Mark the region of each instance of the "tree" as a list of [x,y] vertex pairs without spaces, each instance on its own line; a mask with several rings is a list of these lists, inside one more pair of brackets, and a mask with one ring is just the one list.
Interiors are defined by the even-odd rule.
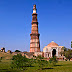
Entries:
[[62,48],[63,49],[64,48],[64,51],[61,51],[61,55],[62,53],[66,58],[66,60],[69,59],[69,62],[72,57],[72,50],[65,47]]
[[22,54],[18,54],[14,56],[13,56],[12,60],[14,61],[11,63],[11,68],[15,68],[19,69],[24,70],[29,66],[31,66],[31,60],[27,58],[26,57],[21,55]]
[[64,52],[62,53],[66,58],[66,60],[69,59],[69,62],[72,57],[72,50],[71,49],[65,48]]
[[57,57],[55,56],[51,58],[50,59],[49,61],[52,66],[57,65],[55,64],[59,61],[55,58]]
[[64,47],[64,51],[67,51],[67,49],[68,48]]
[[71,49],[72,47],[72,40],[71,42]]
[[20,52],[22,51],[16,50],[14,51],[16,52]]
[[41,69],[42,70],[45,65],[48,65],[48,61],[44,60],[44,58],[39,55],[40,56],[36,57],[36,62],[38,65],[39,69]]
[[68,49],[67,51],[63,51],[65,52],[63,53],[68,60],[69,58],[69,62],[72,57],[72,50]]
[[60,54],[62,55],[60,56],[64,55],[64,52],[68,50],[67,49],[66,47],[62,47],[61,50]]

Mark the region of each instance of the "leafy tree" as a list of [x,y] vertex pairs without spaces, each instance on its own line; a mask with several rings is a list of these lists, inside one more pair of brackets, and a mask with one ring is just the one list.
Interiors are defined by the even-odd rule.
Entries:
[[71,42],[71,49],[72,47],[72,40]]
[[14,61],[11,63],[11,68],[15,68],[19,69],[24,70],[29,66],[31,66],[31,60],[27,58],[26,57],[21,55],[22,54],[18,54],[14,56],[13,56],[12,60]]
[[55,64],[59,61],[55,58],[57,57],[55,56],[51,58],[50,59],[49,61],[52,66],[57,65]]
[[22,51],[16,50],[14,51],[16,52],[20,52]]
[[67,51],[63,51],[65,52],[63,53],[68,60],[69,58],[69,62],[72,57],[72,50],[68,49]]
[[61,55],[62,54],[67,58],[66,60],[66,62],[68,58],[70,60],[72,57],[72,50],[65,47],[64,46],[64,51],[61,51]]
[[44,58],[39,55],[40,56],[36,57],[36,63],[37,63],[39,68],[42,69],[44,69],[42,68],[46,65],[48,65],[48,61],[44,60]]
[[64,51],[67,51],[67,48],[64,47]]

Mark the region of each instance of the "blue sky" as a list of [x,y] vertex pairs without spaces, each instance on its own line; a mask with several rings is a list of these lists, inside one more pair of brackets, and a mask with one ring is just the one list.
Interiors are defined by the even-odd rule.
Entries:
[[62,46],[64,46],[68,48],[70,48],[70,43],[72,39],[72,0],[0,0],[0,48],[3,47],[7,48],[6,49],[6,51],[9,50],[16,51],[14,50],[18,49],[22,51],[29,51],[30,47],[30,37],[31,29],[32,13],[32,9],[34,4],[38,5],[37,6],[38,19],[39,25],[40,40],[41,52],[43,49],[43,47],[47,45],[53,40],[58,44]]

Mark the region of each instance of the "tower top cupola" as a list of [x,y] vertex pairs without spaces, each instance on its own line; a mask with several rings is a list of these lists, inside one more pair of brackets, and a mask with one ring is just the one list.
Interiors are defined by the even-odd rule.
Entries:
[[33,5],[33,13],[37,13],[36,12],[37,8],[36,10],[36,5]]

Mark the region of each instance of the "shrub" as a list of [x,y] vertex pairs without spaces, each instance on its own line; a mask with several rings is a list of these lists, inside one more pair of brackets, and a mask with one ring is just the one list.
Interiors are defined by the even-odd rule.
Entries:
[[29,66],[31,66],[31,64],[32,64],[30,59],[26,58],[27,57],[20,55],[22,54],[18,54],[14,56],[13,56],[12,60],[14,61],[11,63],[11,68],[15,68],[19,69],[24,70]]
[[19,50],[15,50],[15,52],[22,52]]
[[37,57],[36,58],[36,62],[38,65],[39,69],[44,69],[42,68],[46,65],[48,65],[48,61],[44,60],[44,58],[40,56],[39,56]]
[[57,61],[58,62],[56,58],[56,56],[55,56],[51,58],[50,58],[49,62],[51,62],[49,63],[53,65],[52,66],[56,65]]
[[69,60],[69,62],[72,57],[72,50],[68,49],[68,50],[63,52],[63,53],[67,60],[68,58]]
[[64,60],[67,61],[67,59]]

